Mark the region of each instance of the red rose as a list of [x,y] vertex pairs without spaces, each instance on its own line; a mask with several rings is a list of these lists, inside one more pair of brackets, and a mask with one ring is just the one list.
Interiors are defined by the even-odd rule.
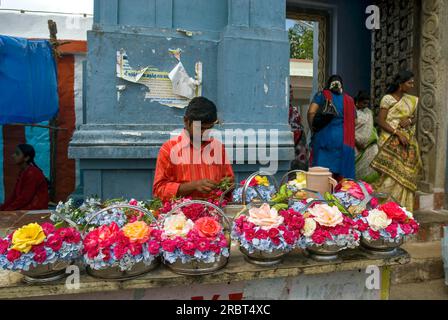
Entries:
[[142,245],[138,243],[130,243],[129,248],[132,255],[135,256],[142,254]]
[[200,236],[208,238],[213,238],[217,236],[221,231],[222,227],[219,223],[219,222],[212,218],[208,217],[204,217],[199,219],[195,222],[195,230],[197,230]]
[[255,231],[252,229],[246,230],[244,234],[247,241],[252,241],[255,237]]
[[88,250],[86,250],[87,255],[89,259],[94,259],[97,255],[98,257],[99,251],[99,249],[95,247],[96,248],[91,248]]
[[209,241],[205,240],[207,239],[204,239],[200,240],[197,244],[197,249],[202,252],[205,252],[209,250],[210,249],[210,245]]
[[374,240],[378,240],[380,237],[380,233],[379,231],[375,231],[371,229],[369,229],[369,233],[370,237]]
[[45,246],[43,243],[32,247],[31,251],[35,253],[42,252],[40,251],[45,251]]
[[279,238],[277,237],[275,238],[271,238],[272,243],[276,246],[278,246],[281,242]]
[[9,262],[13,262],[20,258],[21,256],[21,252],[13,249],[10,249],[7,254],[7,258]]
[[41,223],[42,230],[43,228],[44,233],[47,237],[51,234],[55,232],[55,228],[53,224],[49,223],[43,223],[42,225]]
[[413,233],[413,229],[411,225],[409,224],[401,224],[400,226],[402,230],[405,234],[406,235],[408,235]]
[[365,221],[359,220],[357,222],[357,229],[362,232],[367,231],[369,228],[369,224],[364,222]]
[[56,235],[53,235],[48,238],[46,242],[46,245],[54,251],[59,251],[62,246],[62,239]]
[[190,241],[186,241],[182,246],[181,249],[184,254],[192,256],[194,255],[196,250],[196,244]]
[[114,251],[115,258],[118,260],[122,259],[125,254],[127,250],[128,249],[124,246],[120,244],[118,244],[114,247],[113,251]]
[[294,244],[295,240],[295,236],[293,232],[287,231],[286,231],[283,236],[287,244],[290,245]]
[[162,248],[163,250],[171,253],[175,251],[176,247],[176,242],[173,240],[169,239],[162,241]]
[[104,256],[103,261],[109,261],[111,258],[111,252],[110,248],[106,248],[102,250],[102,252]]
[[81,241],[81,237],[78,231],[73,228],[62,228],[58,230],[57,230],[56,234],[62,239],[60,240],[70,243],[77,243]]
[[47,256],[45,249],[40,251],[36,252],[35,251],[33,259],[38,263],[42,263],[46,260]]
[[411,221],[410,219],[410,224],[413,229],[413,233],[418,233],[420,227],[418,223],[416,221],[412,219]]
[[403,209],[397,204],[393,202],[390,202],[380,206],[379,209],[380,210],[386,213],[389,218],[395,221],[400,222],[404,222],[407,220],[407,216]]
[[0,254],[2,254],[3,255],[7,250],[9,246],[9,242],[6,240],[0,239]]
[[397,234],[398,224],[394,223],[391,224],[384,230],[389,233],[392,238],[396,238]]
[[159,254],[160,248],[160,246],[158,242],[154,241],[150,241],[148,244],[148,250],[151,255],[155,255]]

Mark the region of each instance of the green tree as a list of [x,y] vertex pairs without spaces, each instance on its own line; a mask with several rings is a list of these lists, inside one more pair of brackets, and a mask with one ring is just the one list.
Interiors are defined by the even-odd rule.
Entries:
[[290,46],[290,57],[294,59],[302,59],[313,60],[313,40],[314,34],[313,30],[304,26],[300,24],[297,24],[293,27],[288,30]]

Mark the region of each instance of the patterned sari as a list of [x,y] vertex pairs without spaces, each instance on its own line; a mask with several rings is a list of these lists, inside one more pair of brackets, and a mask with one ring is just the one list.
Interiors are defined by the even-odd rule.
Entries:
[[355,129],[356,151],[355,166],[356,164],[356,179],[366,181],[364,182],[372,183],[376,182],[379,178],[378,172],[370,166],[370,165],[378,153],[378,136],[377,131],[374,125],[373,113],[370,109],[366,108],[364,109],[358,109]]
[[[380,151],[372,163],[372,167],[381,173],[381,178],[375,185],[376,189],[380,192],[390,193],[403,206],[412,212],[414,205],[414,199],[417,188],[418,179],[422,168],[422,164],[420,156],[420,151],[416,136],[416,125],[401,130],[409,140],[409,146],[405,147],[401,144],[397,136],[394,136],[382,130],[379,141]],[[387,95],[382,99],[380,107],[388,110],[387,122],[393,129],[399,129],[399,124],[402,119],[413,116],[416,112],[418,101],[417,97],[405,94],[399,102],[392,95]]]

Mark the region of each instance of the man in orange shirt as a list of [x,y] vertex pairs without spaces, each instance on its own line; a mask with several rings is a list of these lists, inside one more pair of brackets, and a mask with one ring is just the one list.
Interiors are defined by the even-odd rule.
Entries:
[[207,137],[207,130],[211,130],[217,122],[217,108],[213,102],[203,97],[198,97],[191,100],[186,110],[184,121],[185,128],[180,135],[164,143],[160,149],[157,161],[152,195],[165,201],[177,197],[189,196],[196,199],[203,199],[214,190],[224,177],[234,178],[234,173],[226,155],[224,146],[217,140]]

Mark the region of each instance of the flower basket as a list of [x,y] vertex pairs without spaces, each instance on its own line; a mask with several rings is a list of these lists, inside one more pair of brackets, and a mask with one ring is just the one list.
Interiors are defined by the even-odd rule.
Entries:
[[293,250],[297,241],[301,235],[300,231],[304,224],[303,218],[301,214],[292,210],[281,210],[279,211],[266,202],[262,204],[251,204],[235,220],[232,229],[232,239],[239,241],[240,250],[245,256],[246,261],[253,264],[265,266],[271,266],[281,263],[285,255]]
[[412,213],[401,207],[396,202],[388,202],[377,207],[376,209],[366,210],[359,216],[355,220],[358,229],[361,233],[361,246],[367,251],[374,254],[383,255],[394,255],[396,251],[404,242],[406,236],[412,235],[418,233],[419,225],[415,220]]
[[[300,170],[292,170],[285,174],[282,178],[280,184],[279,191],[282,191],[282,187],[287,189],[281,194],[284,194],[290,191],[290,195],[289,198],[293,200],[303,200],[309,198],[313,198],[317,192],[310,190],[310,192],[307,191],[307,182],[306,178],[307,172]],[[291,175],[295,175],[293,180],[291,179]]]
[[337,259],[340,251],[350,248],[355,248],[359,246],[360,235],[353,220],[348,216],[344,215],[332,201],[322,200],[311,200],[302,202],[302,207],[298,208],[304,218],[303,237],[298,241],[297,246],[307,251],[311,258],[320,261],[329,261]]
[[373,193],[374,189],[370,185],[363,181],[357,181],[350,179],[345,179],[335,187],[335,192],[331,195],[326,193],[325,198],[328,200],[338,201],[346,209],[348,213],[351,217],[355,217],[360,214],[365,210],[374,209],[378,204],[378,199],[374,197]]
[[43,283],[57,280],[66,277],[65,269],[76,260],[80,258],[82,253],[82,241],[80,233],[74,228],[61,228],[57,229],[53,224],[49,223],[37,224],[39,223],[31,223],[16,230],[5,238],[0,240],[0,266],[2,269],[21,272],[25,276],[24,281],[30,283]]
[[[89,275],[98,278],[112,280],[124,280],[134,278],[147,273],[156,268],[160,262],[159,258],[161,249],[160,246],[160,236],[161,232],[156,219],[149,211],[139,206],[124,204],[118,204],[110,206],[99,211],[87,221],[86,228],[90,226],[89,230],[83,232],[83,237],[84,251],[83,260],[86,265],[86,270]],[[126,224],[119,226],[114,220],[109,224],[102,224],[99,226],[92,227],[90,222],[103,213],[115,210],[120,210],[127,218]],[[139,213],[138,218],[134,215]]]
[[[255,172],[246,179],[241,182],[239,187],[235,188],[233,195],[233,202],[244,206],[248,203],[255,202],[266,202],[270,201],[274,194],[277,192],[278,188],[277,182],[274,176],[267,173],[261,172]],[[273,183],[272,185],[269,181],[270,177]]]
[[214,273],[227,265],[230,252],[230,233],[231,223],[222,210],[214,204],[205,201],[197,200],[189,200],[176,204],[168,214],[161,215],[159,219],[161,227],[161,245],[163,250],[162,257],[162,261],[169,269],[178,274],[187,275],[202,275]]

